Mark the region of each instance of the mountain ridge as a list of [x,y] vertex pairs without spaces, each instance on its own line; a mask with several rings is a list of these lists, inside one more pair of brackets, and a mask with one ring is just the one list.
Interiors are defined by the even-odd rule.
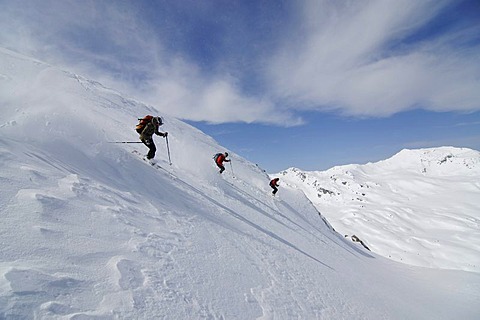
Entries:
[[[440,147],[412,150],[406,148],[388,159],[363,165],[348,165],[335,167],[325,171],[306,172],[296,168],[290,168],[280,173],[288,184],[305,192],[314,205],[322,212],[335,228],[346,235],[355,235],[365,242],[373,251],[395,260],[419,266],[461,269],[480,272],[480,239],[475,236],[480,220],[478,213],[480,209],[480,152],[468,148]],[[453,253],[451,257],[434,258],[441,255],[442,249]],[[468,253],[461,250],[462,245],[468,246]],[[459,238],[466,237],[464,245]],[[433,258],[426,257],[433,252]],[[431,235],[427,230],[432,226]],[[441,217],[447,217],[443,223]]]

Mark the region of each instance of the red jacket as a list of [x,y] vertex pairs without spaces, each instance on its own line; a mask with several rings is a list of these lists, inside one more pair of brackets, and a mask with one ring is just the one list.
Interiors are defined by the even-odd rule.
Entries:
[[276,186],[274,187],[278,186],[277,182],[279,181],[279,178],[275,178],[270,181],[270,185],[271,187]]
[[218,165],[222,165],[225,160],[225,162],[229,162],[231,161],[226,159],[224,154],[221,154],[217,157],[216,162]]

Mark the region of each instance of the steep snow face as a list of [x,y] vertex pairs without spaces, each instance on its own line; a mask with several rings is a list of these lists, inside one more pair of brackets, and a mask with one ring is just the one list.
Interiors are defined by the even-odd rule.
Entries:
[[165,115],[164,131],[168,131],[172,165],[168,161],[166,140],[156,136],[158,168],[146,162],[138,155],[147,151],[142,144],[115,144],[107,141],[137,141],[137,134],[133,130],[138,116],[157,113],[154,108],[121,96],[97,83],[5,50],[0,50],[0,218],[0,319],[321,319],[355,318],[360,319],[450,319],[455,318],[474,319],[479,313],[480,276],[473,273],[410,268],[375,255],[344,239],[332,230],[301,191],[282,186],[277,198],[270,196],[269,179],[261,169],[230,151],[233,165],[220,177],[212,159],[214,153],[225,150],[211,138],[182,122]]
[[391,158],[380,162],[363,165],[338,166],[323,172],[305,172],[292,168],[281,173],[288,184],[302,190],[331,223],[336,230],[345,235],[356,235],[373,251],[386,257],[413,265],[449,269],[456,269],[480,272],[480,175],[480,152],[464,148],[443,147],[439,148],[412,150],[403,150]]

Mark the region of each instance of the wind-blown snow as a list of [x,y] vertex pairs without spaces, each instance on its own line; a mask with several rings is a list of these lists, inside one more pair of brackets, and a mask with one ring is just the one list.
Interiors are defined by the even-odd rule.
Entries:
[[165,169],[156,169],[131,151],[146,152],[142,144],[112,144],[107,141],[138,141],[133,129],[138,116],[157,113],[154,108],[127,98],[92,81],[2,49],[0,53],[0,177],[0,217],[0,319],[353,319],[474,319],[479,315],[480,275],[472,272],[416,268],[385,259],[348,241],[334,231],[302,192],[282,185],[277,198],[271,197],[267,174],[258,167],[228,150],[234,162],[221,177],[212,161],[213,153],[226,150],[209,137],[185,123],[164,115],[173,165],[169,166],[164,138],[156,137],[157,163]]

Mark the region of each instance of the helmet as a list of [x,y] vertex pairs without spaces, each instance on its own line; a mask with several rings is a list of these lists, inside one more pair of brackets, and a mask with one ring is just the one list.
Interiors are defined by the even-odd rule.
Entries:
[[163,121],[162,117],[158,116],[157,117],[153,117],[152,120],[152,122],[158,125],[159,126],[163,125]]
[[224,155],[227,156],[228,156],[228,152],[225,152]]

